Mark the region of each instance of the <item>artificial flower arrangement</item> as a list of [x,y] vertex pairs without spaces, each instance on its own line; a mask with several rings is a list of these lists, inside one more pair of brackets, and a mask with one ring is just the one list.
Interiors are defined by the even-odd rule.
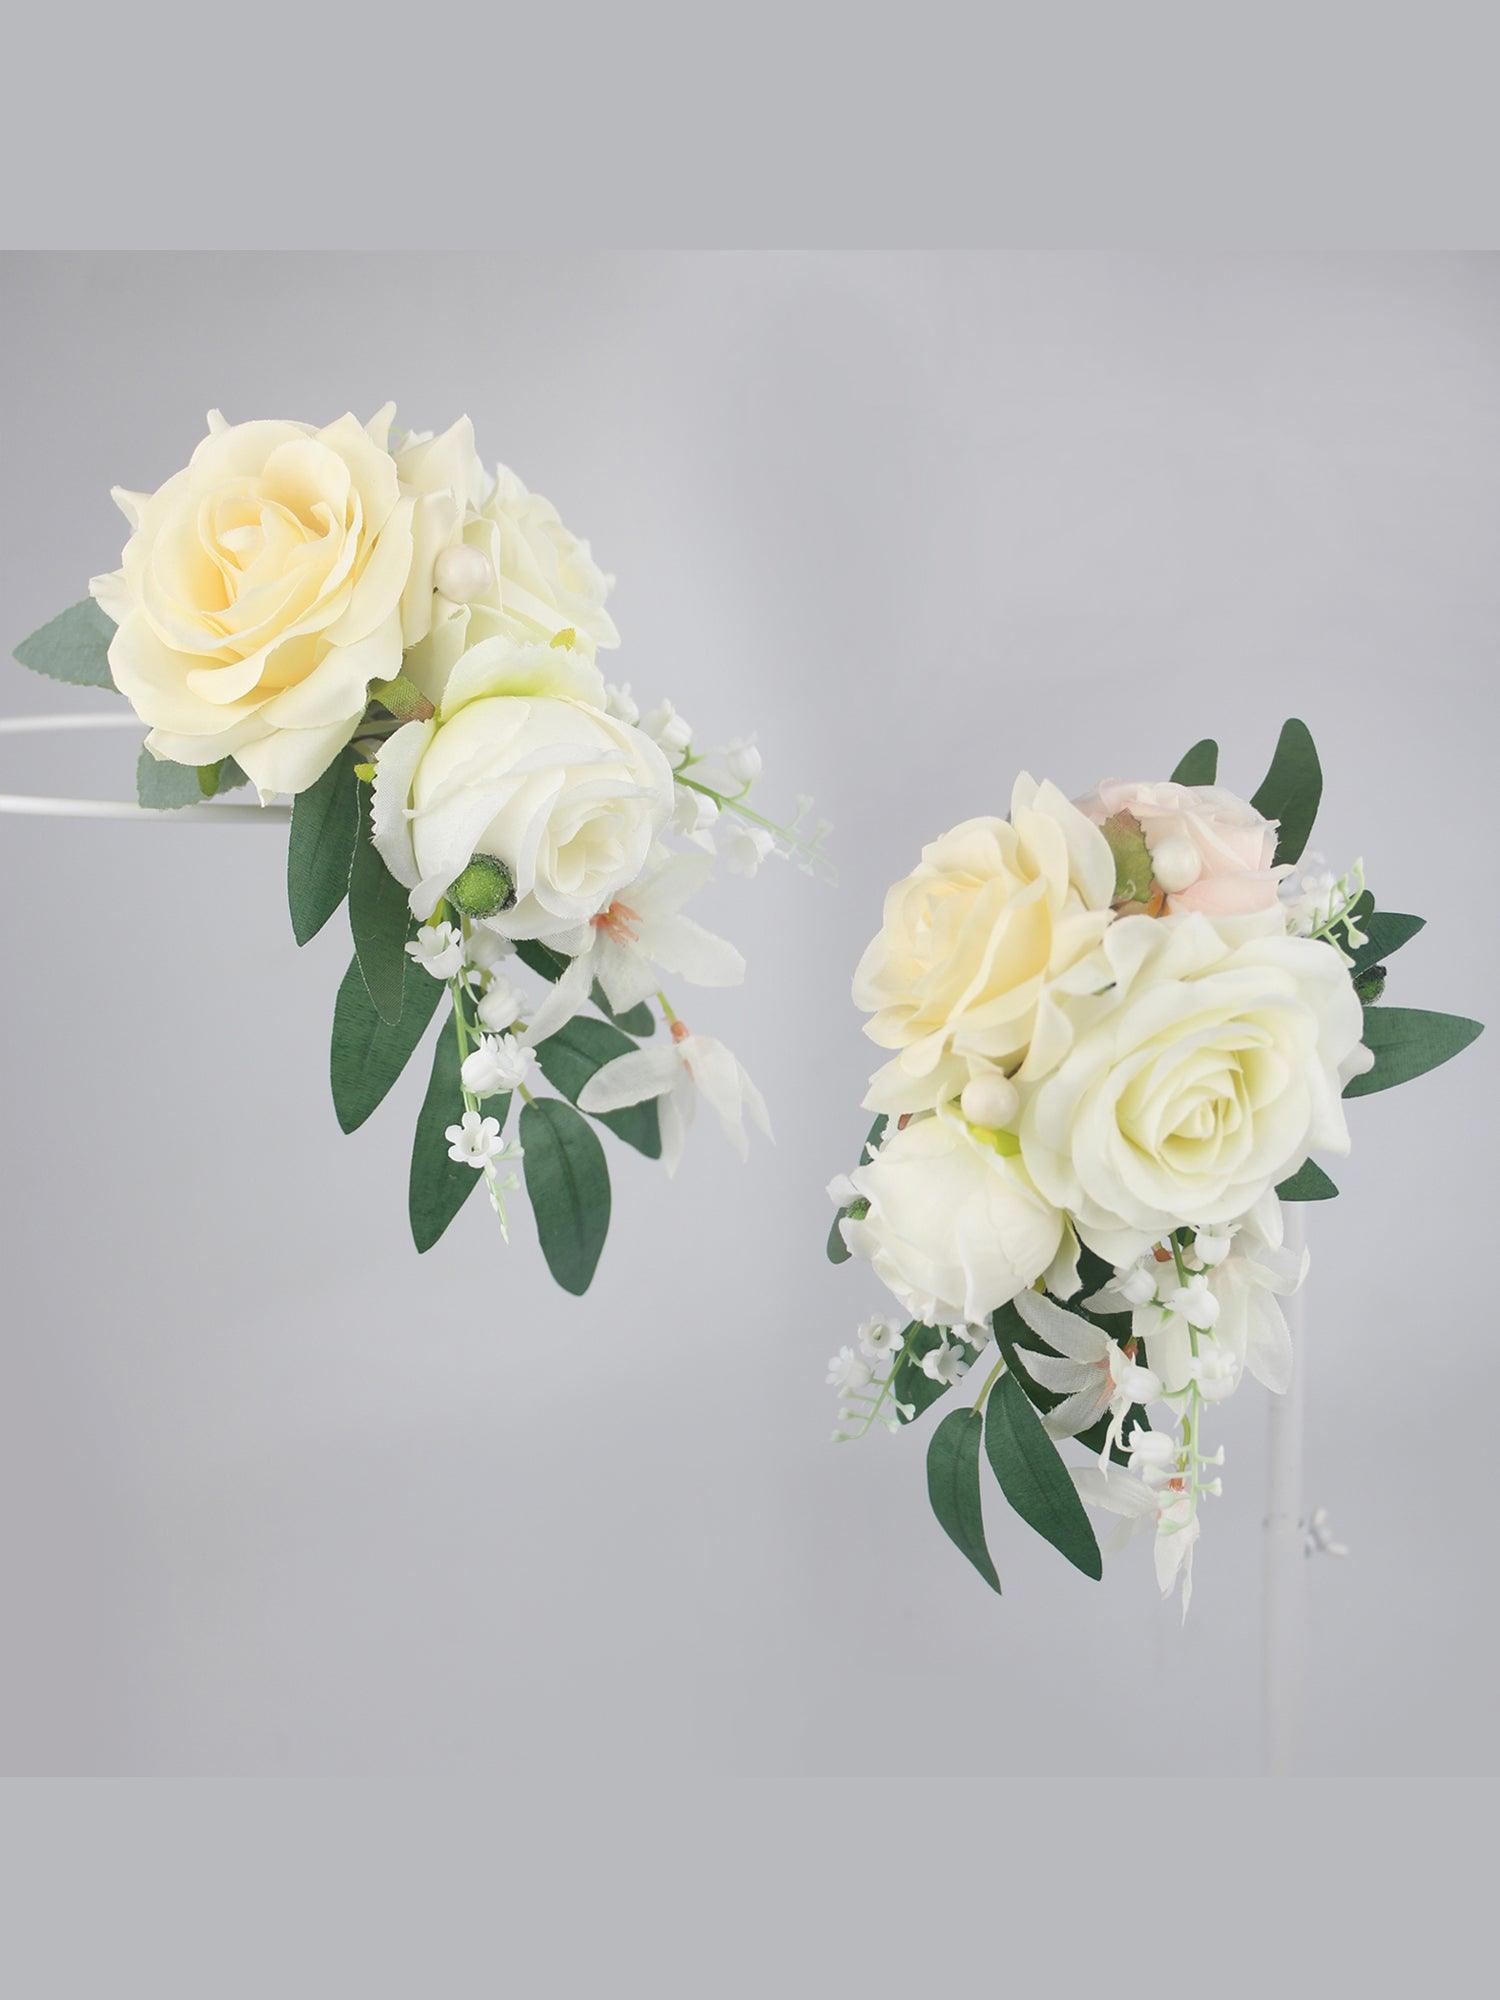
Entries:
[[[1349,1152],[1344,1101],[1404,1082],[1453,1057],[1481,1031],[1470,1019],[1382,1004],[1386,960],[1422,928],[1422,918],[1375,909],[1359,863],[1339,878],[1303,855],[1322,793],[1320,762],[1306,726],[1285,724],[1268,775],[1249,803],[1217,785],[1217,744],[1200,741],[1165,782],[1107,782],[1073,804],[1053,784],[1018,778],[1008,818],[971,818],[923,849],[920,865],[886,895],[882,927],[859,963],[852,989],[872,1040],[890,1053],[863,1101],[877,1115],[858,1166],[829,1185],[837,1210],[828,1255],[865,1257],[902,1307],[902,1318],[872,1317],[830,1363],[842,1440],[912,1424],[984,1363],[979,1392],[936,1424],[927,1454],[928,1495],[940,1525],[994,1591],[1001,1589],[981,1516],[982,1455],[1014,1510],[1088,1577],[1101,1576],[1101,1551],[1084,1503],[1120,1517],[1106,1547],[1151,1533],[1159,1588],[1188,1604],[1202,1499],[1220,1493],[1222,1453],[1205,1450],[1205,1415],[1249,1374],[1275,1393],[1287,1388],[1294,1356],[1279,1300],[1301,1285],[1307,1262],[1284,1247],[1282,1203],[1330,1199],[1338,1189],[1312,1156]],[[1058,1440],[1086,1445],[1090,1462],[1065,1466]]]
[[[215,412],[188,465],[152,494],[114,493],[132,529],[119,569],[16,649],[22,664],[65,681],[118,689],[148,728],[136,775],[140,806],[170,811],[252,782],[262,800],[291,795],[287,882],[293,934],[304,945],[347,902],[354,953],[335,1000],[330,1075],[338,1122],[351,1133],[381,1104],[447,996],[411,1157],[408,1215],[418,1251],[431,1249],[481,1179],[501,1223],[519,1162],[550,1272],[571,1293],[588,1288],[609,1227],[611,1183],[592,1117],[673,1174],[700,1095],[744,1156],[746,1115],[769,1136],[765,1103],[739,1063],[716,1039],[692,1033],[662,991],[670,978],[715,988],[743,978],[742,955],[683,912],[720,857],[747,876],[774,850],[821,869],[824,826],[770,821],[748,801],[761,761],[752,740],[705,752],[669,701],[641,717],[627,686],[606,685],[596,655],[619,641],[605,601],[612,583],[550,505],[505,468],[485,473],[466,417],[440,435],[392,436],[390,405],[367,423],[227,422]],[[521,1097],[518,1140],[504,1136],[512,1097]],[[658,1010],[669,1032],[651,1043]]]

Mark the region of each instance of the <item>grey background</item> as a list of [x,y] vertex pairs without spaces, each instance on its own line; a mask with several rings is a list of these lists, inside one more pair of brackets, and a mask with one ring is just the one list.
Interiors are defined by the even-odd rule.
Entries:
[[[699,912],[748,953],[747,987],[695,1003],[691,1019],[734,1045],[770,1098],[779,1138],[743,1168],[705,1126],[677,1183],[615,1147],[616,1221],[594,1293],[575,1303],[550,1286],[523,1206],[507,1252],[478,1201],[425,1261],[405,1234],[405,1168],[424,1062],[362,1133],[344,1140],[326,1098],[326,1027],[348,946],[339,923],[299,955],[286,926],[278,832],[0,820],[8,892],[0,1431],[0,1766],[11,1772],[258,1773],[478,1767],[531,1776],[619,1770],[718,1775],[1254,1771],[1264,1398],[1247,1387],[1224,1414],[1228,1492],[1208,1519],[1188,1628],[1160,1608],[1139,1546],[1091,1588],[996,1507],[991,1535],[1008,1594],[991,1600],[929,1519],[917,1438],[831,1449],[823,1359],[882,1298],[863,1270],[824,1263],[825,1180],[852,1159],[871,1062],[846,986],[887,884],[951,820],[1003,806],[1019,766],[1079,791],[1105,773],[1160,773],[1200,733],[1221,737],[1227,781],[1252,790],[1287,711],[1313,724],[1329,776],[1317,845],[1341,862],[1362,852],[1380,902],[1432,920],[1397,962],[1392,998],[1484,1014],[1496,977],[1489,917],[1500,467],[1500,268],[1494,259],[669,256],[9,258],[2,277],[8,449],[0,499],[5,636],[17,640],[115,562],[124,533],[107,486],[152,486],[186,459],[207,409],[325,419],[393,397],[413,424],[472,414],[483,446],[552,497],[618,576],[619,671],[715,736],[759,729],[770,796],[810,788],[836,823],[837,891],[782,868],[716,884]],[[1448,1072],[1357,1107],[1341,1202],[1315,1212],[1307,1362],[1312,1489],[1356,1554],[1310,1575],[1309,1773],[1494,1771],[1491,1471],[1494,1040]],[[130,739],[0,748],[0,789],[128,788]],[[106,703],[11,671],[5,712]]]

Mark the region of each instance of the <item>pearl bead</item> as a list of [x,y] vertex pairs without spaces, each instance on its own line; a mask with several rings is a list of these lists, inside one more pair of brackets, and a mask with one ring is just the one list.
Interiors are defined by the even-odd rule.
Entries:
[[1020,1110],[1019,1094],[1015,1086],[1008,1078],[998,1074],[985,1074],[972,1077],[961,1092],[960,1105],[963,1116],[972,1125],[992,1130],[1007,1129],[1012,1126]]
[[440,551],[434,564],[433,575],[434,586],[439,593],[453,602],[470,602],[492,589],[495,579],[494,567],[482,550],[461,543]]
[[1202,862],[1192,842],[1185,837],[1173,836],[1162,842],[1152,854],[1153,873],[1159,886],[1170,895],[1184,891],[1199,879],[1202,872]]

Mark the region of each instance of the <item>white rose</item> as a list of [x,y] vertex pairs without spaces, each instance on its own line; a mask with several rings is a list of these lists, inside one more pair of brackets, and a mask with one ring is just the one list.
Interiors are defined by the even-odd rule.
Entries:
[[[439,583],[450,573],[460,578],[461,598],[431,597],[431,625],[409,652],[404,671],[435,702],[439,700],[458,657],[489,638],[504,637],[520,645],[549,642],[560,632],[572,630],[574,649],[591,660],[597,649],[618,646],[619,634],[604,604],[614,581],[593,560],[588,543],[569,531],[551,502],[531,492],[512,471],[500,465],[492,487],[469,512],[457,533],[440,542],[434,529],[433,560],[445,546],[472,552],[471,562],[438,567]],[[397,459],[405,477],[408,449],[430,450],[423,439],[402,450]]]
[[1115,866],[1104,836],[1050,783],[1037,784],[1024,773],[1014,788],[1011,819],[979,818],[966,821],[923,849],[921,865],[887,893],[881,931],[866,950],[853,977],[854,1003],[874,1016],[864,1030],[879,1046],[900,1052],[872,1079],[865,1106],[891,1114],[929,1108],[959,1095],[969,1077],[1027,1062],[1023,1077],[1044,1066],[1053,1043],[1045,985],[1093,947],[1108,924]]
[[659,749],[636,730],[605,713],[603,682],[591,663],[566,647],[516,645],[498,638],[471,649],[456,665],[435,718],[407,724],[386,742],[377,759],[372,818],[374,841],[391,872],[411,890],[412,911],[424,919],[475,854],[493,856],[511,873],[516,901],[487,920],[496,932],[512,938],[560,937],[585,925],[641,874],[653,841],[672,811],[672,778]]
[[1177,914],[1196,913],[1211,916],[1238,916],[1276,908],[1285,867],[1273,867],[1278,823],[1266,820],[1253,806],[1221,787],[1106,780],[1089,796],[1078,801],[1080,809],[1097,824],[1125,811],[1139,823],[1169,910]]
[[870,1259],[877,1274],[913,1318],[930,1325],[962,1325],[981,1321],[1046,1272],[1064,1245],[1065,1219],[1037,1192],[1020,1158],[997,1150],[950,1113],[918,1118],[890,1134],[877,1156],[850,1175],[858,1196],[870,1204],[864,1219],[848,1219],[841,1225],[849,1249]]
[[1313,1150],[1346,1153],[1350,1145],[1341,1103],[1342,1085],[1372,1060],[1360,1044],[1362,1011],[1340,954],[1327,944],[1282,935],[1279,916],[1269,915],[1258,932],[1233,943],[1203,916],[1153,918],[1136,915],[1117,919],[1092,957],[1075,969],[1057,1005],[1074,1037],[1069,1053],[1027,1096],[1020,1128],[1022,1154],[1039,1190],[1074,1216],[1083,1240],[1117,1266],[1128,1265],[1175,1226],[1216,1224],[1239,1218]]
[[315,781],[351,736],[367,704],[369,683],[401,672],[404,597],[421,592],[413,524],[462,503],[429,493],[422,481],[443,470],[436,457],[404,487],[385,443],[392,411],[388,405],[365,428],[350,414],[323,428],[279,420],[228,425],[216,411],[188,466],[150,495],[114,494],[133,527],[119,572],[93,579],[91,590],[118,628],[108,652],[113,679],[151,730],[146,746],[158,757],[196,766],[233,755],[262,792],[299,792]]

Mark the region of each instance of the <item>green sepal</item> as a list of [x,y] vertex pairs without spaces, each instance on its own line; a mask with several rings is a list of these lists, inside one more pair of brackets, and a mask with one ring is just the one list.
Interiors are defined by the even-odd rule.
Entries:
[[350,756],[342,750],[316,782],[293,798],[287,857],[287,897],[294,935],[299,946],[306,944],[325,924],[348,894],[355,844],[361,829],[360,787]]
[[115,689],[106,654],[117,628],[92,598],[86,598],[54,617],[16,646],[14,656],[19,663],[45,676],[69,684]]
[[409,958],[405,960],[404,1004],[395,1022],[385,1019],[373,1006],[356,957],[347,968],[336,999],[330,1054],[330,1079],[336,1114],[345,1133],[355,1131],[382,1102],[416,1048],[445,988]]
[[1060,1454],[1016,1377],[1007,1370],[993,1385],[988,1398],[984,1422],[984,1441],[989,1463],[1009,1503],[1020,1517],[1084,1574],[1098,1581],[1102,1575],[1102,1558],[1093,1528]]
[[1275,1192],[1281,1201],[1318,1201],[1336,1197],[1339,1190],[1325,1171],[1309,1158],[1293,1175],[1276,1187]]
[[1393,1087],[1430,1071],[1455,1057],[1484,1031],[1481,1023],[1471,1019],[1428,1010],[1375,1006],[1365,1011],[1362,1040],[1375,1056],[1374,1067],[1349,1081],[1343,1092],[1345,1098],[1360,1097]]
[[586,1119],[570,1105],[554,1098],[539,1098],[523,1105],[520,1122],[526,1189],[534,1213],[543,1254],[556,1283],[574,1295],[584,1294],[592,1279],[607,1235],[611,1202],[608,1169],[600,1142]]
[[1187,751],[1171,774],[1172,782],[1192,786],[1208,786],[1217,782],[1218,744],[1214,739],[1201,739]]
[[1384,964],[1374,964],[1353,976],[1354,990],[1363,1007],[1376,1004],[1382,999],[1388,978],[1387,969]]
[[372,1003],[384,1021],[395,1023],[401,1015],[406,970],[413,962],[404,947],[413,927],[407,892],[386,867],[371,839],[371,788],[361,783],[358,788],[358,825],[349,874],[348,898],[351,931],[359,967]]
[[1306,724],[1294,717],[1284,722],[1267,775],[1251,801],[1263,817],[1279,822],[1275,864],[1294,863],[1301,857],[1311,833],[1321,799],[1322,773],[1316,749]]
[[[460,1075],[460,1059],[451,1011],[436,1042],[429,1082],[416,1125],[409,1174],[408,1212],[413,1239],[419,1253],[425,1253],[439,1240],[484,1174],[448,1156],[447,1128],[461,1123],[465,1108]],[[482,1100],[481,1115],[496,1118],[503,1130],[510,1104],[510,1093],[500,1093]]]
[[[544,1077],[573,1105],[584,1087],[602,1066],[632,1051],[636,1045],[612,1023],[577,1016],[536,1047],[535,1054]],[[599,1115],[599,1121],[648,1158],[657,1159],[662,1151],[657,1101],[651,1100]]]
[[1114,902],[1146,902],[1151,895],[1153,875],[1151,857],[1140,822],[1127,810],[1122,810],[1103,822],[1101,830],[1110,848],[1115,864]]
[[936,1518],[954,1544],[998,1595],[1002,1588],[985,1540],[979,1472],[983,1419],[972,1407],[952,1410],[934,1430],[927,1452],[927,1475],[929,1499]]

